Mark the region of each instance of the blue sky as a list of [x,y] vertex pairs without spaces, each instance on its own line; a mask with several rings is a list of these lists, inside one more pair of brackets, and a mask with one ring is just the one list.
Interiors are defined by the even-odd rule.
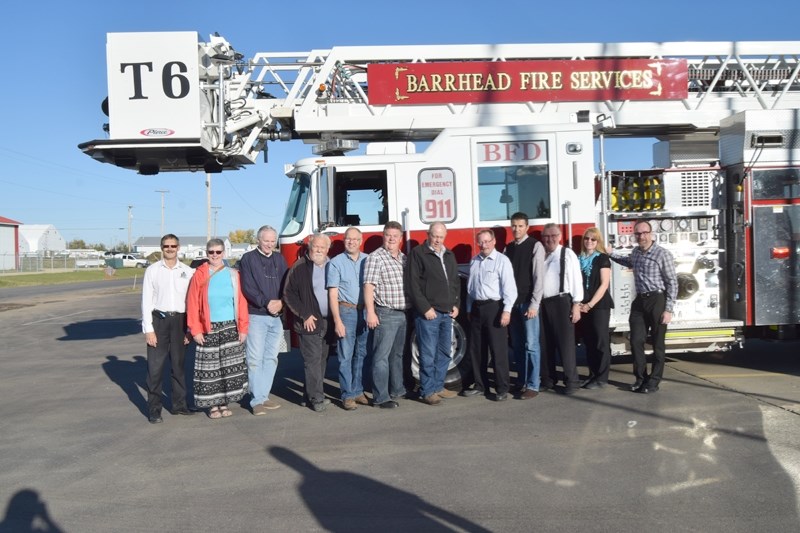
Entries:
[[[570,2],[411,0],[403,2],[310,1],[300,2],[214,2],[202,0],[74,1],[17,2],[4,9],[4,73],[0,91],[4,121],[0,136],[0,216],[31,224],[54,224],[67,240],[81,238],[88,242],[114,243],[127,241],[128,206],[133,204],[132,237],[159,235],[161,222],[161,194],[154,191],[166,188],[166,230],[181,235],[206,235],[206,197],[203,175],[166,173],[148,177],[93,161],[78,150],[78,143],[103,137],[100,103],[106,95],[105,45],[107,32],[196,30],[204,41],[216,30],[248,58],[258,52],[300,51],[344,45],[549,43],[576,42],[798,40],[799,3],[785,0],[763,4],[735,0],[722,3],[675,0],[668,2],[619,1],[609,2],[574,0]],[[310,154],[310,146],[298,142],[270,144],[268,165],[260,161],[244,170],[213,176],[212,205],[219,206],[217,232],[223,235],[234,229],[252,229],[264,224],[279,225],[290,183],[283,173],[283,165]],[[621,146],[608,145],[607,168],[647,168],[650,164],[650,140]]]

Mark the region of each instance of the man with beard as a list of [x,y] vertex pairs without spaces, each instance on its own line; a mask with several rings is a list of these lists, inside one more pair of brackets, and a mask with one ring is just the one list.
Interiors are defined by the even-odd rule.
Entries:
[[333,326],[329,315],[328,296],[326,288],[326,269],[328,261],[327,255],[331,244],[330,238],[323,234],[314,234],[309,241],[307,256],[297,261],[288,272],[284,292],[285,303],[294,316],[294,331],[298,334],[300,341],[300,348],[304,363],[305,381],[305,394],[311,408],[316,412],[324,411],[328,402],[324,394],[324,380],[329,349],[333,336]]

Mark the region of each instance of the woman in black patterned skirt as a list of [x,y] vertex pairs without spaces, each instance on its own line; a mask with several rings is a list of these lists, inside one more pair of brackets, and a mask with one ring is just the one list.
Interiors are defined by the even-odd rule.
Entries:
[[232,416],[233,412],[228,407],[228,403],[240,401],[248,391],[248,377],[245,359],[245,343],[249,322],[247,305],[241,290],[238,272],[224,264],[224,242],[219,239],[210,239],[207,244],[206,250],[209,261],[197,268],[189,286],[187,298],[187,323],[191,334],[197,345],[195,358],[194,383],[195,405],[200,408],[208,408],[208,418],[215,419]]

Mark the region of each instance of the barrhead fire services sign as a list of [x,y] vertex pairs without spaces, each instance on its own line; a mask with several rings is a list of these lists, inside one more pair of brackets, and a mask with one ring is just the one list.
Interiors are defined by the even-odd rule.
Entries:
[[483,61],[463,62],[401,63],[369,64],[368,69],[369,98],[372,105],[455,103],[489,103],[539,101],[656,100],[685,99],[688,95],[688,72],[686,59],[601,59],[597,60],[542,60],[495,62]]

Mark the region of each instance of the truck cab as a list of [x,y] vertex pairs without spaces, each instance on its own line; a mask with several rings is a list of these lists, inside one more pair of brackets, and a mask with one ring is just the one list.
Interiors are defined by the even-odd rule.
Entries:
[[595,185],[592,158],[592,127],[588,124],[571,123],[557,125],[486,128],[469,128],[445,130],[420,154],[412,143],[372,143],[363,156],[327,156],[303,159],[287,168],[287,175],[294,181],[280,233],[281,250],[291,265],[302,253],[302,245],[312,232],[326,232],[333,240],[332,254],[341,252],[343,232],[350,226],[357,226],[364,234],[364,251],[368,253],[380,246],[382,227],[389,220],[399,221],[405,229],[405,251],[425,241],[428,226],[434,222],[443,222],[448,226],[447,245],[455,254],[460,264],[467,264],[477,251],[474,247],[475,234],[482,228],[494,228],[500,250],[512,237],[507,230],[511,214],[522,210],[530,215],[530,224],[537,233],[546,222],[556,221],[564,226],[564,233],[572,239],[594,223]]

